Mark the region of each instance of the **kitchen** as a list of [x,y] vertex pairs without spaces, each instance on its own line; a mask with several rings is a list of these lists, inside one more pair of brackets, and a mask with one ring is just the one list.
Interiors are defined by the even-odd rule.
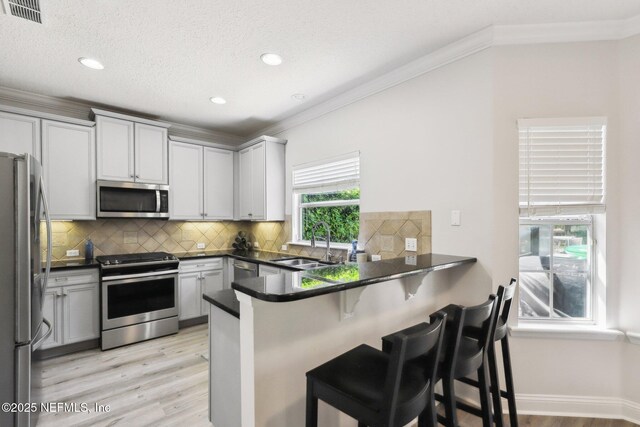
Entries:
[[[229,289],[242,300],[246,294],[234,287],[234,261],[249,261],[231,254],[240,232],[263,253],[279,252],[277,258],[325,258],[324,241],[311,248],[298,212],[328,208],[304,200],[304,186],[294,186],[294,171],[351,159],[358,162],[359,231],[330,250],[345,261],[351,240],[356,238],[374,266],[373,254],[386,260],[431,252],[477,259],[474,263],[423,275],[413,290],[410,278],[397,278],[369,286],[350,301],[348,289],[299,301],[255,303],[254,320],[263,315],[275,329],[268,359],[260,359],[256,346],[256,393],[253,425],[303,425],[305,372],[363,342],[380,349],[380,337],[424,320],[433,310],[451,303],[473,306],[516,276],[524,284],[527,272],[519,272],[524,222],[518,216],[518,120],[536,118],[606,118],[606,214],[594,210],[595,272],[587,321],[530,324],[511,309],[510,337],[518,414],[640,421],[638,294],[633,267],[640,230],[634,220],[640,211],[636,185],[638,83],[634,73],[640,61],[636,4],[627,1],[614,6],[597,0],[575,10],[568,5],[490,2],[486,6],[385,5],[371,9],[360,3],[322,8],[305,2],[288,11],[284,3],[274,3],[267,14],[262,7],[197,5],[202,12],[128,4],[126,19],[121,5],[103,4],[90,11],[71,1],[41,4],[43,24],[0,13],[2,39],[10,41],[0,51],[0,152],[30,153],[41,163],[52,223],[50,240],[42,223],[43,248],[51,242],[52,268],[44,302],[44,317],[56,326],[44,347],[44,384],[66,383],[72,371],[96,374],[94,403],[112,406],[105,419],[128,425],[178,423],[186,419],[209,426],[209,342],[207,315],[212,306],[201,295]],[[158,260],[176,275],[173,312],[158,315],[171,326],[137,328],[170,335],[126,346],[100,349],[121,325],[109,327],[104,308],[107,270],[129,277],[126,261],[105,269],[97,257],[164,252],[179,259]],[[161,212],[163,194],[167,196],[167,217],[134,218],[102,216],[101,195],[117,194],[122,188],[100,187],[105,181],[157,187],[139,192]],[[327,344],[304,369],[281,379],[278,390],[289,387],[297,397],[273,399],[260,383],[261,369],[282,369],[277,358],[302,359],[309,356],[305,346]],[[64,412],[40,414],[42,425],[90,424],[86,415]],[[148,406],[130,405],[136,394],[109,395],[119,374],[125,387],[142,386]],[[354,421],[326,405],[319,406],[320,425],[355,425]],[[90,385],[75,384],[75,394],[65,395],[59,385],[46,401],[82,403]],[[298,322],[290,338],[285,336],[294,313],[315,332],[323,325],[333,332],[306,340]],[[150,370],[158,375],[165,362],[185,391],[158,376],[148,383],[130,376]],[[576,231],[551,239],[565,260]],[[258,270],[288,277],[286,266],[258,261]],[[184,334],[191,357],[166,347]],[[87,69],[77,60],[92,56],[104,62],[104,70]],[[281,65],[270,65],[259,57],[275,51],[283,56]],[[93,260],[83,261],[88,238],[93,243]],[[364,30],[387,20],[388,29],[374,33]],[[137,424],[118,405],[130,407],[141,421]],[[417,239],[416,251],[405,250],[405,239]],[[458,22],[449,28],[437,16]],[[133,360],[120,371],[117,360]],[[217,256],[184,258],[204,252]],[[341,200],[345,210],[356,202]],[[123,19],[116,27],[107,19]],[[327,234],[318,227],[318,241]],[[473,390],[465,396],[478,402]],[[207,27],[213,19],[221,28]]]

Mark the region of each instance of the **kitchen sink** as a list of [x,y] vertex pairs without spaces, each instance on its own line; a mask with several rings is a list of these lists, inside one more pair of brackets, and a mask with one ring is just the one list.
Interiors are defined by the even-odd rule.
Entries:
[[313,259],[303,258],[290,258],[286,259],[273,260],[273,262],[277,264],[302,270],[306,270],[321,267],[328,265]]

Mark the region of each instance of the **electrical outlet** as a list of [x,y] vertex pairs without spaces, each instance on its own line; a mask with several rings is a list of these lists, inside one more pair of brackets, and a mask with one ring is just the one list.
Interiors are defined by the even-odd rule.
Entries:
[[205,249],[205,245],[206,247],[205,243],[197,243],[197,249]]
[[408,255],[410,256],[405,256],[405,264],[408,265],[416,266],[417,264],[417,256],[415,255]]
[[258,243],[257,241],[253,243],[253,247],[257,249],[260,248],[259,241]]
[[416,252],[417,250],[417,238],[406,238],[405,241],[405,251],[409,251]]
[[377,254],[372,254],[371,256],[371,260],[374,261],[380,261],[381,259],[381,255]]
[[282,245],[281,248],[282,251],[287,251],[288,249],[288,245]]
[[452,210],[451,213],[451,225],[454,226],[460,226],[461,224],[461,212],[458,210]]
[[79,250],[75,249],[73,250],[67,250],[66,252],[66,256],[69,257],[79,256]]

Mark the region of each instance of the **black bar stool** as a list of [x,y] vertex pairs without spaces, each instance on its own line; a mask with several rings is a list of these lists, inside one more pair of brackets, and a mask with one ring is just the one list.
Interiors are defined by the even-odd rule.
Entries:
[[[460,409],[481,417],[483,422],[483,426],[487,427],[492,424],[491,392],[489,387],[488,352],[493,334],[497,309],[496,296],[491,294],[489,299],[484,303],[471,307],[464,307],[452,304],[442,309],[447,315],[444,343],[440,358],[439,366],[435,383],[442,379],[443,387],[443,395],[435,394],[436,400],[443,402],[445,407],[445,416],[437,415],[437,421],[447,426],[458,427],[458,423],[456,411]],[[454,381],[468,376],[477,373],[481,408],[471,406],[457,400],[455,394]],[[390,351],[390,342],[383,338],[383,350]]]
[[433,398],[433,382],[443,340],[446,315],[442,313],[436,313],[431,324],[423,323],[414,327],[411,333],[398,332],[387,337],[391,346],[391,351],[386,353],[363,344],[306,373],[307,375],[306,427],[317,427],[318,398],[358,420],[358,426],[400,427],[419,417],[419,427],[434,425],[435,405]]
[[[506,390],[501,390],[499,381],[495,345],[490,345],[488,354],[491,385],[496,426],[501,427],[503,426],[501,398],[506,398],[508,403],[509,413],[509,423],[511,427],[517,427],[518,423],[510,353],[508,338],[507,322],[510,310],[517,284],[517,280],[513,277],[508,286],[500,286],[497,293],[497,302],[501,308],[496,313],[497,316],[495,330],[492,338],[493,342],[500,342],[501,346]],[[468,378],[461,378],[460,381],[473,386],[478,387],[479,385],[478,381]]]

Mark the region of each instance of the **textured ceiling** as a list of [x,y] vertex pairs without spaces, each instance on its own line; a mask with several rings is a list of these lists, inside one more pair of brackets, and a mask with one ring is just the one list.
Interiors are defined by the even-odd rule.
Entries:
[[[530,24],[623,19],[640,14],[640,1],[634,0],[256,0],[214,1],[210,0],[41,0],[44,25],[37,24],[0,14],[0,85],[47,95],[87,101],[145,113],[173,121],[245,136],[314,105],[354,86],[492,24]],[[258,59],[263,52],[278,52],[285,59],[281,66],[269,67]],[[101,71],[88,70],[76,61],[81,56],[98,58],[107,67]],[[223,106],[210,104],[209,96],[224,96],[229,102]],[[301,102],[290,98],[295,92],[308,96]]]

